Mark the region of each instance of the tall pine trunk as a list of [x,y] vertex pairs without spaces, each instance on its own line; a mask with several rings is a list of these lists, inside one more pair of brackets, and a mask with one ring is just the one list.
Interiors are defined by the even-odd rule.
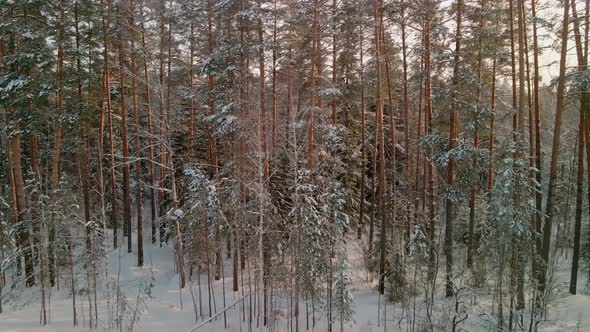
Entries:
[[574,244],[572,260],[572,266],[570,278],[569,291],[572,294],[576,294],[577,290],[577,284],[579,263],[582,216],[584,177],[584,152],[585,144],[589,144],[585,140],[584,128],[585,126],[585,113],[581,109],[579,117],[578,143],[577,170],[577,179],[576,202],[575,213],[574,236]]
[[553,137],[548,190],[546,204],[546,219],[543,228],[543,237],[541,257],[542,261],[541,271],[539,277],[538,283],[539,296],[543,297],[546,290],[547,275],[551,242],[551,236],[553,224],[553,219],[555,211],[554,207],[555,203],[555,192],[557,185],[557,178],[558,164],[560,153],[560,144],[562,119],[562,115],[565,105],[566,66],[568,33],[569,27],[569,6],[566,0],[564,2],[562,30],[561,31],[561,48],[559,70],[559,78],[557,90],[557,97],[555,115],[555,121]]
[[[56,120],[54,146],[51,176],[51,190],[55,190],[58,188],[60,179],[62,132],[61,120],[64,96],[63,97],[64,88],[63,79],[64,71],[64,44],[66,43],[65,36],[65,0],[60,0],[59,7],[59,20],[57,60],[56,73],[55,119]],[[48,239],[49,244],[47,249],[48,259],[48,269],[50,285],[52,288],[55,284],[56,280],[55,244],[56,232],[54,223],[51,221],[48,231],[49,232]]]
[[[571,294],[577,294],[577,284],[579,265],[581,241],[581,233],[583,194],[583,170],[584,146],[587,152],[590,152],[590,145],[586,139],[588,134],[588,113],[590,106],[590,96],[587,91],[587,84],[582,87],[582,91],[580,95],[580,112],[579,137],[577,185],[576,198],[576,204],[572,266],[569,290]],[[575,1],[571,1],[572,16],[574,20],[574,38],[579,72],[584,72],[587,68],[587,50],[585,44],[582,43],[582,35],[578,18]],[[584,35],[586,36],[588,32],[588,26],[584,25]],[[590,175],[590,164],[587,164],[588,171]],[[585,157],[590,161],[590,154]],[[588,10],[588,2],[585,9]]]
[[[259,16],[258,23],[258,35],[259,47],[258,54],[260,78],[259,77],[260,108],[259,120],[260,122],[260,147],[261,163],[260,167],[261,185],[259,195],[259,207],[260,211],[259,222],[259,249],[259,280],[262,286],[263,297],[262,302],[263,308],[262,312],[263,316],[263,324],[265,327],[268,323],[268,314],[267,310],[268,306],[268,266],[269,254],[266,250],[264,224],[264,197],[268,185],[269,171],[267,132],[266,95],[264,45],[264,33],[262,20]],[[258,1],[258,10],[261,10],[261,1]]]
[[[455,172],[456,162],[452,156],[449,160],[447,175],[447,180],[448,190],[452,191],[447,193],[446,204],[444,247],[444,251],[446,259],[446,275],[445,294],[447,298],[454,295],[453,278],[453,226],[455,215],[454,199],[447,196],[452,194],[455,178]],[[458,111],[459,103],[457,99],[459,97],[460,69],[461,33],[462,15],[462,0],[458,0],[457,3],[455,45],[454,64],[453,69],[451,107],[449,137],[449,150],[451,151],[457,147],[458,133]]]
[[[408,71],[406,25],[406,18],[405,13],[406,7],[405,0],[400,3],[401,17],[401,30],[402,56],[403,78],[403,114],[404,120],[403,124],[404,128],[404,148],[406,156],[405,170],[406,168],[405,176],[407,177],[408,185],[406,185],[406,193],[408,197],[411,197],[411,186],[409,185],[411,168],[410,137],[409,129],[410,125],[409,112],[408,83]],[[405,255],[409,255],[410,245],[411,219],[409,215],[406,218],[406,223],[404,227],[404,241]],[[411,213],[409,208],[407,213]]]
[[[427,155],[424,159],[424,173],[425,171],[423,196],[422,203],[426,204],[426,191],[429,195],[428,200],[429,222],[429,256],[428,279],[432,282],[435,275],[435,224],[434,183],[434,172],[432,160],[432,148],[427,148]],[[425,19],[423,32],[424,38],[424,93],[424,134],[429,136],[432,132],[432,107],[431,50],[431,18],[428,14]]]
[[[89,326],[92,328],[94,324],[93,303],[92,297],[93,295],[93,276],[96,272],[94,258],[92,254],[92,227],[90,215],[90,194],[89,190],[90,184],[90,179],[89,168],[90,166],[88,153],[89,147],[87,135],[87,124],[85,118],[85,114],[81,111],[80,116],[81,122],[79,135],[82,145],[79,156],[79,176],[82,189],[85,229],[85,250],[87,258],[89,262],[85,265],[88,293],[87,291],[89,316]],[[76,59],[77,83],[77,100],[80,110],[83,110],[82,73],[80,54],[79,14],[78,1],[74,5]],[[74,325],[77,325],[75,302],[75,295],[72,296],[74,316]],[[75,290],[74,280],[72,277],[72,294],[75,294]],[[70,269],[73,270],[73,261],[72,259]],[[71,249],[70,239],[68,239],[68,245]]]
[[366,138],[366,122],[365,105],[364,82],[363,46],[363,38],[364,40],[362,25],[359,26],[360,56],[360,91],[361,125],[361,167],[360,202],[357,238],[361,239],[364,227],[365,197],[366,161],[366,148],[365,144]]
[[[22,160],[20,135],[17,130],[15,134],[10,136],[7,140],[8,173],[12,206],[12,215],[15,228],[15,241],[18,252],[16,256],[17,273],[18,277],[22,275],[22,270],[21,255],[24,256],[25,266],[25,286],[32,287],[35,283],[33,253],[30,244],[29,234],[26,216],[26,203],[25,184],[22,169],[21,158]],[[5,50],[4,41],[0,39],[0,66],[2,74],[8,69],[7,64],[4,59],[6,55],[13,55],[11,49]],[[11,113],[16,111],[5,105],[7,120]],[[9,45],[16,42],[13,33],[9,33],[10,42]]]
[[379,180],[377,197],[380,220],[380,252],[379,275],[379,290],[380,294],[384,294],[385,290],[385,265],[386,243],[386,226],[384,194],[386,185],[385,180],[385,152],[384,145],[385,141],[384,136],[384,120],[382,88],[383,84],[382,71],[382,42],[381,38],[383,26],[381,17],[382,13],[382,5],[381,0],[374,0],[375,37],[375,44],[376,76],[377,80],[376,93],[376,129],[377,127],[376,145],[379,162],[378,178]]
[[[120,99],[121,119],[120,128],[123,166],[123,197],[122,201],[123,205],[124,227],[124,232],[127,237],[127,251],[132,253],[131,211],[130,186],[130,176],[129,155],[127,129],[127,124],[128,116],[127,111],[125,86],[126,84],[126,72],[125,63],[126,59],[123,35],[119,35],[119,68],[120,90]],[[123,7],[120,12],[124,12]]]
[[[334,89],[337,85],[337,36],[336,32],[337,26],[337,1],[333,0],[332,5],[332,83]],[[337,120],[337,108],[336,98],[335,94],[332,98],[331,107],[332,110],[331,117],[332,124],[335,125]]]
[[155,159],[155,154],[153,138],[154,134],[153,127],[153,118],[151,104],[151,95],[149,82],[147,53],[145,37],[146,33],[144,24],[143,3],[141,3],[140,6],[141,31],[142,45],[142,50],[146,55],[143,60],[143,76],[145,87],[145,111],[147,114],[149,157],[149,173],[150,195],[151,237],[152,244],[156,244],[157,240],[157,234],[158,214],[156,193],[155,186],[156,185],[155,178],[155,167],[154,163]]
[[110,29],[110,22],[111,0],[107,0],[107,13],[103,19],[103,44],[104,72],[105,82],[103,86],[102,97],[106,102],[108,128],[109,134],[110,171],[111,175],[111,206],[110,221],[113,228],[113,247],[118,248],[118,231],[117,208],[116,175],[115,153],[114,142],[114,131],[113,124],[112,103],[110,89],[110,78],[109,55],[109,38],[108,29]]
[[[540,115],[539,81],[540,81],[539,64],[538,38],[537,29],[537,19],[532,19],[533,47],[533,101],[532,103],[534,110],[535,142],[535,153],[534,157],[536,170],[535,177],[538,186],[542,186],[542,161],[541,157],[542,153],[541,142]],[[536,211],[534,217],[535,218],[534,229],[535,250],[538,257],[542,255],[541,231],[542,219],[542,204],[543,194],[542,187],[536,189],[535,198],[535,205]],[[540,275],[543,271],[537,257],[533,261],[533,273],[537,283],[544,278]],[[537,0],[531,0],[531,13],[532,17],[536,17],[536,4]]]
[[135,160],[136,199],[137,237],[137,263],[139,267],[143,266],[144,260],[143,222],[142,167],[141,143],[140,138],[141,134],[139,121],[140,115],[139,104],[137,90],[137,77],[138,77],[136,64],[135,33],[136,28],[134,14],[135,8],[133,0],[129,0],[129,26],[131,49],[130,53],[131,71],[131,88],[133,107],[134,129],[134,149],[136,161]]
[[[477,157],[473,159],[473,171],[469,202],[469,222],[468,226],[469,236],[469,241],[467,255],[467,266],[472,269],[473,266],[474,252],[474,241],[475,215],[477,188],[478,189],[479,172],[477,172],[478,166],[478,160]],[[481,104],[482,98],[482,90],[483,52],[483,47],[484,19],[483,12],[485,9],[485,0],[481,0],[479,8],[481,12],[480,15],[478,43],[477,60],[477,93],[476,91],[478,108]],[[478,123],[479,119],[479,114],[475,113],[473,140],[474,148],[479,149],[479,127]]]

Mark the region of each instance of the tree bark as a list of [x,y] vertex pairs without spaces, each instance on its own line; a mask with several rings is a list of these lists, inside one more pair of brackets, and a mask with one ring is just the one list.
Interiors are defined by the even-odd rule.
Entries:
[[[126,84],[126,72],[125,63],[126,59],[123,35],[119,35],[119,68],[120,90],[120,97],[121,119],[120,130],[122,151],[123,173],[123,211],[125,227],[124,229],[127,237],[127,251],[132,253],[131,210],[130,187],[129,148],[128,147],[127,124],[128,116],[127,111],[125,86]],[[123,7],[120,12],[124,12]]]
[[[150,190],[151,240],[152,244],[156,244],[157,240],[157,231],[158,217],[157,202],[155,188],[155,165],[154,167],[155,155],[153,137],[154,134],[153,129],[153,118],[151,104],[151,96],[148,71],[148,61],[147,56],[143,59],[143,72],[145,88],[145,112],[147,113],[148,129],[149,161],[149,178]],[[144,54],[147,54],[145,35],[146,33],[144,25],[143,7],[143,3],[140,3],[140,9],[142,48]]]
[[[406,18],[405,14],[406,6],[405,0],[402,0],[400,5],[401,15],[401,31],[402,53],[403,81],[403,105],[404,127],[404,145],[406,156],[406,175],[409,184],[411,174],[410,175],[411,164],[410,141],[409,126],[410,128],[409,111],[408,84],[408,64],[407,57],[406,22]],[[406,216],[406,223],[404,229],[404,239],[405,255],[409,255],[410,246],[409,242],[410,238],[411,227],[410,216]],[[411,188],[408,183],[407,188],[407,197],[411,197],[410,192]]]
[[140,114],[137,90],[137,79],[138,75],[137,71],[135,53],[135,30],[136,30],[134,14],[135,9],[134,0],[129,0],[129,26],[131,49],[130,55],[131,65],[131,88],[133,104],[134,131],[135,137],[134,136],[135,163],[136,191],[136,203],[137,233],[137,258],[139,267],[143,266],[144,262],[143,220],[143,197],[142,192],[143,188],[142,183],[141,143],[140,138],[141,134],[139,118]]
[[[263,290],[263,324],[265,327],[268,323],[268,315],[267,311],[268,305],[268,266],[269,254],[266,247],[264,231],[264,197],[268,186],[269,170],[267,132],[266,97],[265,67],[264,48],[264,33],[262,20],[259,16],[258,21],[258,28],[259,50],[258,54],[260,78],[259,80],[260,106],[260,113],[259,117],[260,125],[260,130],[261,166],[261,186],[259,195],[261,195],[259,205],[260,210],[259,223],[259,246],[260,272],[259,277]],[[261,11],[262,1],[258,0],[258,10]]]
[[[490,102],[490,108],[491,112],[490,119],[489,140],[488,144],[489,156],[488,176],[487,183],[487,188],[488,192],[491,192],[494,182],[494,151],[495,129],[495,122],[496,100],[496,88],[497,54],[497,50],[494,50],[494,54],[492,66],[492,82]],[[470,233],[470,239],[473,239],[473,237]]]
[[365,228],[364,219],[365,197],[366,160],[366,150],[365,146],[366,136],[366,122],[365,105],[364,82],[363,46],[363,38],[364,40],[362,25],[359,28],[360,39],[359,37],[360,45],[360,90],[361,122],[361,178],[359,218],[359,223],[358,227],[357,238],[361,239],[364,226]]
[[563,12],[563,19],[561,35],[561,50],[560,57],[559,78],[557,90],[557,96],[555,116],[555,121],[552,146],[552,151],[550,167],[549,182],[546,205],[546,219],[543,228],[543,239],[541,256],[542,260],[542,270],[538,284],[539,296],[545,295],[549,257],[551,242],[552,223],[555,211],[554,206],[559,156],[560,154],[560,146],[562,115],[565,105],[566,66],[569,19],[569,6],[566,0],[565,0]]
[[[535,136],[535,153],[534,157],[536,170],[535,177],[538,186],[542,187],[537,189],[535,195],[535,205],[536,209],[535,216],[534,234],[536,254],[542,256],[541,228],[542,222],[542,201],[543,197],[542,184],[542,169],[543,165],[542,160],[540,118],[539,82],[540,81],[538,51],[537,23],[536,16],[536,0],[531,0],[531,14],[534,19],[532,21],[533,43],[533,100],[534,114]],[[538,283],[543,277],[539,274],[543,273],[543,269],[541,268],[537,258],[533,259],[533,274]]]
[[[457,0],[456,26],[455,41],[455,48],[453,74],[452,83],[452,102],[450,118],[449,147],[450,152],[457,147],[458,133],[458,115],[457,110],[459,103],[456,99],[459,97],[460,65],[462,10],[463,5],[462,0]],[[453,225],[455,217],[454,204],[453,198],[447,197],[453,193],[447,192],[446,204],[444,248],[446,260],[446,273],[445,296],[450,297],[454,295],[453,276]],[[449,160],[447,175],[447,184],[450,190],[454,187],[456,162],[452,156]]]
[[276,140],[277,118],[278,113],[277,98],[277,89],[276,91],[277,79],[277,0],[273,0],[273,32],[272,41],[273,45],[272,48],[272,155],[273,160],[276,152]]
[[[29,232],[27,228],[26,211],[26,204],[25,185],[22,171],[21,156],[21,146],[20,135],[17,131],[16,135],[11,135],[7,140],[8,173],[12,205],[12,214],[15,231],[16,246],[18,250],[16,257],[17,268],[17,277],[22,275],[21,255],[24,255],[25,267],[25,283],[27,287],[32,287],[35,283],[33,255],[30,244],[29,237]],[[7,69],[7,65],[4,59],[7,53],[12,55],[11,50],[5,51],[4,45],[4,41],[0,38],[0,67],[3,73]],[[6,105],[5,110],[7,115],[15,111]],[[11,33],[8,37],[14,42],[14,35]]]
[[[57,47],[56,85],[55,108],[55,116],[56,120],[54,146],[52,165],[51,184],[51,190],[55,190],[58,188],[60,179],[61,155],[62,135],[61,116],[62,118],[63,96],[64,53],[65,35],[65,15],[64,11],[65,5],[65,0],[60,0],[59,8],[59,25]],[[48,270],[50,285],[52,288],[55,284],[56,279],[55,264],[55,239],[56,233],[55,226],[52,222],[49,226],[48,245],[47,251],[48,257]]]
[[[518,81],[519,85],[518,89],[519,93],[518,100],[517,143],[519,158],[524,158],[525,151],[525,119],[527,103],[526,94],[525,81],[527,81],[526,68],[528,61],[526,53],[526,45],[525,41],[526,35],[526,28],[524,0],[518,0],[518,39],[519,79]],[[516,266],[517,280],[516,308],[518,312],[525,308],[524,290],[524,268],[527,257],[521,252],[517,252],[517,260],[520,260]],[[522,198],[520,192],[520,188],[517,189],[516,204],[522,204]],[[524,170],[521,165],[516,171],[523,172]],[[522,236],[518,235],[519,242],[523,240]]]
[[[27,230],[25,184],[22,171],[21,158],[21,148],[20,135],[12,136],[8,141],[8,147],[9,171],[11,192],[13,200],[13,214],[16,227],[16,242],[21,254],[24,256],[25,266],[25,282],[28,287],[34,286],[35,282],[33,263],[33,255],[31,249],[29,238],[29,231]],[[20,255],[17,259],[20,261]]]
[[[469,241],[467,255],[467,266],[472,269],[473,266],[474,252],[474,239],[475,217],[476,199],[479,176],[478,167],[478,160],[476,156],[473,160],[473,168],[472,183],[470,192],[469,209]],[[481,104],[482,90],[483,80],[482,76],[483,64],[483,36],[485,23],[483,13],[485,9],[485,0],[481,0],[479,9],[481,13],[479,25],[478,47],[477,56],[477,88],[476,88],[477,102],[478,108]],[[475,114],[473,141],[475,150],[479,148],[479,128],[478,124],[479,118],[479,114]]]
[[[583,196],[583,179],[584,181],[583,169],[584,147],[586,148],[586,152],[590,154],[590,145],[587,140],[589,138],[588,123],[589,123],[587,115],[590,107],[590,96],[587,92],[587,88],[583,86],[580,97],[580,113],[579,136],[577,185],[576,200],[576,209],[574,231],[574,242],[570,283],[569,290],[571,294],[577,294],[577,282],[579,266],[582,214]],[[571,0],[571,7],[574,26],[574,38],[578,64],[578,72],[584,72],[587,68],[587,50],[581,39],[580,24],[579,24],[575,1]],[[585,36],[588,32],[587,24],[585,27]],[[590,161],[590,155],[586,155],[587,160]],[[588,163],[588,172],[590,175],[590,168]],[[586,10],[588,10],[588,4],[586,4]]]
[[315,124],[316,90],[316,81],[317,59],[316,39],[319,22],[318,21],[318,12],[319,2],[318,0],[314,0],[313,9],[312,38],[311,70],[310,89],[309,121],[308,128],[308,136],[307,159],[307,167],[309,170],[313,169],[314,159],[314,148],[315,140],[314,136]]
[[570,277],[569,292],[572,294],[576,294],[577,290],[577,284],[580,250],[581,229],[582,219],[584,176],[584,149],[586,144],[584,131],[585,121],[584,111],[581,109],[579,117],[578,145],[577,176],[576,204],[575,211],[574,240],[572,262],[572,267]]
[[[337,88],[337,36],[336,32],[337,26],[337,1],[333,0],[332,5],[332,82],[333,88]],[[332,124],[335,125],[337,120],[337,109],[336,98],[335,94],[332,98],[331,107],[332,110],[331,117]]]
[[382,81],[381,63],[382,59],[382,46],[381,37],[383,28],[381,19],[382,11],[382,5],[381,0],[374,0],[375,33],[376,67],[377,86],[376,87],[376,112],[377,144],[379,159],[379,173],[378,198],[378,206],[380,218],[380,241],[379,286],[379,292],[384,295],[385,289],[385,263],[386,241],[386,223],[384,202],[385,180],[385,152],[384,145],[385,141],[384,136],[383,112]]
[[[429,251],[429,260],[428,277],[431,282],[434,278],[435,272],[435,223],[434,182],[434,171],[432,161],[432,148],[427,148],[426,156],[424,161],[425,165],[425,182],[424,187],[426,188],[426,182],[428,182],[427,190],[423,191],[423,197],[428,191],[429,231],[429,238],[430,242]],[[432,132],[432,104],[431,53],[431,17],[428,13],[424,22],[424,28],[423,32],[424,36],[424,99],[425,106],[424,113],[424,134],[429,136]],[[426,197],[422,198],[423,204],[426,204]]]

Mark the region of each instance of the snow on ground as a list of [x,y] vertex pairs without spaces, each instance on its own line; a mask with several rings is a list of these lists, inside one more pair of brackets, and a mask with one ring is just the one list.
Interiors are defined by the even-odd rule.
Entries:
[[[110,285],[115,285],[118,278],[130,310],[125,316],[122,331],[128,331],[134,313],[138,319],[132,330],[145,332],[168,331],[189,331],[208,318],[206,276],[201,277],[204,316],[196,324],[193,302],[189,286],[182,290],[182,306],[175,265],[173,248],[153,246],[146,240],[145,255],[145,267],[137,268],[135,254],[128,254],[124,244],[121,249],[111,251],[108,258]],[[31,299],[28,303],[13,307],[5,306],[5,313],[0,315],[0,332],[75,332],[88,330],[88,299],[80,295],[76,297],[79,323],[77,327],[72,327],[72,303],[66,281],[62,280],[60,290],[52,290],[48,326],[40,326],[39,290],[26,290],[22,297]],[[379,306],[379,298],[374,286],[377,280],[370,281],[364,267],[360,246],[351,240],[349,247],[353,284],[355,321],[344,325],[344,331],[407,331],[406,314],[399,305],[388,304],[386,309],[387,319],[386,326],[382,325],[383,305]],[[566,259],[557,268],[556,296],[548,311],[548,321],[541,324],[540,331],[590,331],[590,296],[584,292],[586,276],[580,276],[581,294],[573,296],[568,293],[570,259]],[[113,318],[108,315],[114,311],[115,292],[112,287],[105,288],[104,283],[106,276],[102,275],[98,302],[99,330],[111,330]],[[490,295],[477,293],[477,304],[469,308],[470,318],[463,326],[467,331],[494,331],[478,315],[489,309]],[[226,311],[227,331],[249,331],[248,314],[249,297]],[[217,311],[224,307],[222,299],[222,284],[226,286],[226,305],[235,304],[244,294],[232,292],[231,264],[227,262],[225,281],[213,281]],[[449,305],[437,293],[433,323],[442,331],[449,317],[442,312]],[[277,318],[275,331],[289,331],[288,306],[284,303],[275,305]],[[220,314],[215,320],[202,326],[196,331],[224,331],[224,317]],[[324,313],[317,312],[315,331],[326,331]],[[300,331],[306,330],[305,305],[301,304]],[[193,275],[193,294],[197,303],[197,277]],[[419,295],[416,305],[418,314],[424,315]],[[85,286],[85,277],[81,276],[77,283],[78,289]],[[255,316],[251,326],[252,331],[259,331]],[[333,330],[340,331],[340,325],[337,321]],[[150,297],[144,292],[146,288],[150,290]]]
[[578,294],[572,296],[569,292],[569,287],[571,264],[571,252],[569,257],[563,257],[557,267],[556,274],[556,283],[554,291],[554,298],[551,302],[547,311],[548,321],[540,330],[545,331],[590,331],[590,295],[588,287],[588,276],[587,272],[583,270],[578,273]]

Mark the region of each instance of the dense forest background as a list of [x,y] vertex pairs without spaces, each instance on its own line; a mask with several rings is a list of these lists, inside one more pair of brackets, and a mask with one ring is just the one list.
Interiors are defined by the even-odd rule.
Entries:
[[[0,0],[0,331],[3,307],[19,308],[24,302],[40,303],[39,323],[47,325],[52,295],[64,290],[72,303],[73,325],[79,324],[80,305],[85,305],[87,326],[132,330],[139,310],[122,294],[121,279],[111,268],[111,258],[126,250],[139,268],[159,268],[145,254],[170,248],[182,307],[182,293],[191,294],[196,322],[215,316],[219,308],[227,308],[226,291],[239,295],[241,318],[251,328],[278,330],[275,320],[288,320],[293,331],[308,329],[321,320],[328,332],[354,322],[352,274],[360,272],[351,257],[362,261],[362,270],[380,303],[404,309],[404,331],[458,330],[476,318],[499,331],[536,330],[547,320],[546,312],[558,291],[557,265],[567,262],[568,292],[575,294],[586,287],[590,257],[589,201],[590,187],[590,78],[588,68],[589,0],[299,0]],[[467,313],[477,298],[491,299],[479,319]],[[149,282],[137,287],[146,297],[155,285]],[[105,298],[110,305],[106,311],[98,308]],[[286,317],[276,317],[282,307]]]

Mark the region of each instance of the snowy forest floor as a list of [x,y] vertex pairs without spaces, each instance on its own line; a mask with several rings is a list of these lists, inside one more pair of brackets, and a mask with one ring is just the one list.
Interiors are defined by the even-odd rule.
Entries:
[[[114,327],[117,277],[119,281],[121,303],[125,303],[126,309],[122,317],[121,331],[190,331],[208,318],[206,273],[201,274],[203,318],[199,317],[197,323],[189,282],[180,294],[178,284],[178,275],[175,271],[174,253],[171,246],[162,248],[148,244],[145,248],[146,263],[143,268],[136,267],[136,255],[127,253],[126,247],[110,251],[107,261],[109,265],[108,277],[104,274],[100,276],[97,305],[99,321],[97,330],[120,330]],[[421,331],[420,325],[425,319],[424,296],[420,294],[406,306],[390,303],[384,307],[376,290],[376,278],[371,279],[366,272],[360,243],[351,239],[348,245],[349,260],[353,271],[354,321],[344,324],[344,331],[412,331],[411,317],[416,316],[414,330]],[[40,289],[27,289],[19,297],[28,301],[5,306],[5,312],[0,315],[0,332],[31,332],[35,331],[54,332],[87,331],[89,326],[89,313],[88,298],[84,295],[77,294],[78,327],[73,327],[72,300],[68,279],[64,277],[60,282],[60,288],[51,290],[49,309],[49,324],[44,327],[40,326]],[[562,256],[556,271],[555,296],[549,305],[546,320],[539,325],[539,331],[590,331],[590,298],[586,273],[580,275],[581,294],[571,296],[568,291],[570,260]],[[244,296],[241,292],[232,292],[231,261],[225,261],[225,280],[213,281],[216,312],[224,308],[222,294],[225,285],[226,306],[238,303],[226,311],[227,331],[249,331],[248,316],[249,297],[240,302]],[[493,317],[492,306],[493,300],[489,291],[481,289],[470,293],[461,300],[466,301],[468,318],[462,324],[463,331],[495,331],[494,323],[489,321],[489,317]],[[454,300],[443,299],[441,283],[434,297],[434,304],[430,320],[436,331],[448,331]],[[278,296],[273,310],[276,314],[275,331],[291,331],[287,301],[288,293]],[[326,319],[324,310],[318,310],[315,316],[316,324],[313,328],[310,315],[309,331],[326,331]],[[224,316],[220,315],[215,319],[195,331],[224,331]],[[300,305],[299,331],[306,331],[305,303]],[[420,290],[421,276],[410,271],[407,283],[415,283],[415,288]],[[75,279],[78,290],[84,290],[86,277],[84,273]],[[193,275],[193,294],[198,307],[198,290],[197,277]],[[268,330],[268,326],[258,328],[255,316],[251,325],[251,331]],[[340,324],[336,318],[333,331],[340,331]],[[111,280],[106,287],[104,280]],[[243,276],[247,284],[247,273]],[[442,273],[438,274],[442,283]]]

